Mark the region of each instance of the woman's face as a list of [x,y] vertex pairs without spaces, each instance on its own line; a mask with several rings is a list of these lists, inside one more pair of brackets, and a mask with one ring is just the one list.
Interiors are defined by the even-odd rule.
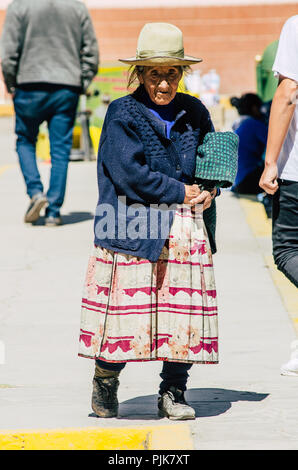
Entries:
[[150,98],[155,104],[160,105],[167,105],[172,101],[176,94],[179,82],[182,76],[180,67],[176,66],[145,66],[143,72],[138,76],[141,84],[143,84]]

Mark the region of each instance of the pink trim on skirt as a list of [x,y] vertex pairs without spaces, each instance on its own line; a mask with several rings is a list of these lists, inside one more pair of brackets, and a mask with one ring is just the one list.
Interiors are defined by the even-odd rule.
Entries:
[[155,360],[198,363],[218,363],[218,332],[216,291],[211,251],[207,234],[201,214],[194,215],[188,207],[183,206],[183,212],[178,206],[170,233],[168,245],[164,247],[159,259],[155,264],[147,260],[97,247],[90,258],[87,271],[82,302],[79,355],[83,357],[96,358],[109,362],[144,361]]

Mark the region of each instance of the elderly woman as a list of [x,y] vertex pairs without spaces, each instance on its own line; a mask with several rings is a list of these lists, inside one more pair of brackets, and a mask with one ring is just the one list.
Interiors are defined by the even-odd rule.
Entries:
[[214,130],[208,111],[198,99],[176,91],[184,69],[202,60],[184,54],[182,32],[176,27],[166,23],[145,24],[139,36],[137,57],[121,60],[134,66],[128,82],[138,79],[139,85],[135,92],[112,102],[109,106],[102,131],[98,156],[98,177],[99,197],[94,223],[95,247],[89,263],[82,306],[80,345],[79,356],[96,359],[95,374],[93,380],[92,409],[99,417],[115,417],[118,412],[117,390],[119,383],[118,376],[127,362],[163,360],[158,402],[159,415],[174,419],[195,419],[195,410],[186,403],[184,396],[189,370],[193,363],[217,363],[217,309],[211,250],[215,252],[214,230],[215,190],[201,191],[194,182],[196,150],[206,134]]

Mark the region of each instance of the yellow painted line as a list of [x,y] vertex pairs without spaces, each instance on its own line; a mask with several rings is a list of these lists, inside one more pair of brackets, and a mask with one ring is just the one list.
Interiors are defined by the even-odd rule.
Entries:
[[192,435],[191,430],[188,424],[176,424],[171,426],[157,426],[152,429],[149,435],[149,440],[148,442],[149,446],[149,450],[190,450],[194,449]]
[[13,104],[4,104],[0,105],[0,116],[8,116],[10,117],[14,115],[14,109]]
[[252,199],[247,198],[243,198],[239,198],[240,205],[243,209],[245,213],[246,219],[255,236],[258,237],[270,237],[272,232],[271,220],[267,218],[266,212],[262,203],[259,202]]
[[[272,256],[270,255],[263,254],[267,266],[268,266],[271,277],[279,293],[287,311],[292,321],[297,334],[298,334],[298,289],[288,280],[284,274],[279,271],[276,267]],[[255,237],[271,237],[272,231],[272,224],[271,219],[268,219],[263,205],[257,201],[253,200],[253,198],[249,199],[240,197],[239,200],[240,204],[244,211],[248,225],[249,225]]]
[[9,164],[7,165],[0,166],[0,177],[1,175],[2,174],[9,169],[17,165],[13,164]]
[[16,431],[0,431],[0,450],[190,450],[194,449],[190,428],[185,424],[170,425],[165,426],[130,428],[103,428],[67,429],[56,430]]

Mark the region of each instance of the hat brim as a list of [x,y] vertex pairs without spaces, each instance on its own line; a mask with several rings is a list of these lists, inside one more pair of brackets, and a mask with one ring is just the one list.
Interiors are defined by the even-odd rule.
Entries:
[[178,66],[195,64],[203,61],[203,59],[190,56],[185,56],[182,58],[178,57],[164,56],[153,56],[146,58],[138,58],[134,57],[125,59],[117,59],[120,61],[126,63],[130,65],[139,65],[147,66],[162,65],[160,64],[167,65],[174,65]]

